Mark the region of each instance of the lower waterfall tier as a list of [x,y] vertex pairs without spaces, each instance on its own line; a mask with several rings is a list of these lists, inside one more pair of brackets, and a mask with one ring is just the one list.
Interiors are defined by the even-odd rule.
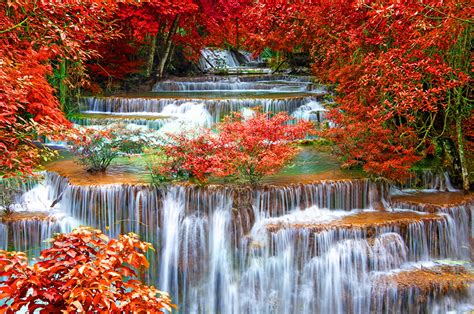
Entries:
[[[0,225],[0,247],[26,251],[36,257],[40,249],[49,245],[43,241],[57,232],[67,232],[80,223],[100,229],[114,237],[122,233],[135,232],[157,249],[149,254],[150,267],[146,274],[146,281],[170,292],[181,313],[373,313],[396,312],[440,312],[473,308],[472,274],[470,270],[470,227],[472,204],[470,197],[449,196],[453,201],[446,205],[439,201],[428,202],[429,196],[421,197],[426,203],[412,201],[416,197],[389,195],[390,186],[372,182],[366,179],[316,182],[311,184],[263,187],[259,189],[223,186],[172,186],[165,188],[153,188],[143,185],[76,186],[56,174],[46,173],[46,179],[39,188],[26,187],[22,200],[35,200],[35,205],[25,205],[26,209],[2,217]],[[373,211],[373,202],[382,202],[388,211]],[[464,266],[452,266],[453,261]]]

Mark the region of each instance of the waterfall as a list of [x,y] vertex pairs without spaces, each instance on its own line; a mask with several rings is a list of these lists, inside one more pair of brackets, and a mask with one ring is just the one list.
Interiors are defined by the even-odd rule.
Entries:
[[369,192],[370,181],[366,179],[356,179],[352,180],[337,180],[339,181],[324,180],[316,183],[287,185],[283,187],[271,186],[262,190],[256,191],[256,194],[253,207],[256,212],[256,218],[262,212],[265,217],[282,215],[294,209],[310,207],[316,205],[321,208],[352,210],[355,209],[366,209],[370,207]]
[[180,247],[180,228],[183,218],[185,206],[183,196],[178,194],[181,194],[185,192],[181,189],[173,188],[168,192],[163,201],[163,216],[162,241],[160,275],[160,290],[167,291],[177,296],[179,292],[178,281],[178,271]]
[[142,185],[75,186],[55,173],[46,173],[42,188],[34,187],[28,191],[42,191],[49,201],[57,199],[56,218],[0,224],[0,234],[8,238],[8,228],[13,228],[16,239],[2,240],[1,247],[9,243],[20,249],[34,249],[35,255],[42,245],[41,241],[58,231],[68,231],[67,219],[100,229],[114,237],[126,232],[137,232],[144,241],[151,242],[157,250],[148,254],[150,266],[145,278],[147,282],[169,292],[182,313],[359,313],[383,312],[390,305],[402,312],[428,309],[440,312],[458,308],[469,299],[471,288],[466,290],[468,299],[462,298],[450,290],[441,290],[414,305],[404,301],[424,294],[416,289],[397,285],[394,276],[409,274],[438,265],[433,261],[448,259],[466,260],[471,250],[465,245],[469,239],[469,203],[453,206],[425,206],[392,201],[387,199],[392,211],[379,212],[370,209],[369,190],[380,183],[373,183],[366,179],[316,182],[309,184],[253,188],[211,185],[206,187],[177,185],[159,188]]
[[447,191],[454,192],[458,190],[453,187],[450,180],[448,172],[441,173],[437,171],[427,170],[415,171],[403,184],[397,186],[407,192],[411,192],[419,190],[432,191]]
[[237,313],[239,294],[239,290],[234,278],[232,247],[232,242],[229,233],[231,225],[231,209],[228,205],[226,208],[219,208],[213,213],[209,236],[209,245],[210,253],[208,286],[209,306],[205,312],[214,313]]
[[[233,112],[237,112],[244,108],[250,108],[259,107],[265,112],[279,112],[283,111],[292,112],[301,111],[309,106],[310,110],[319,110],[321,113],[318,121],[324,120],[323,110],[313,109],[314,104],[318,103],[318,97],[312,96],[299,96],[295,97],[279,98],[280,97],[271,98],[240,98],[218,99],[191,99],[157,98],[153,99],[141,98],[117,97],[88,97],[83,99],[83,103],[84,113],[92,114],[97,113],[101,114],[126,115],[134,116],[139,115],[146,115],[153,117],[153,113],[156,117],[167,118],[175,116],[178,114],[186,114],[192,105],[199,106],[209,112],[214,122],[218,122],[225,116]],[[313,114],[295,114],[294,117],[298,120],[303,119],[314,120]],[[85,124],[85,120],[74,120],[81,124]],[[140,119],[133,118],[135,121]]]
[[0,224],[0,249],[7,250],[8,248],[8,228],[5,224],[1,223]]
[[323,88],[314,86],[309,77],[300,77],[292,78],[288,77],[258,76],[206,76],[197,79],[175,80],[159,81],[153,88],[153,92],[191,92],[208,91],[255,92],[259,92],[270,93],[275,92],[279,93],[284,92],[306,92],[319,93],[324,92]]
[[319,101],[313,100],[299,107],[292,113],[292,117],[293,117],[297,120],[315,121],[316,122],[320,123],[324,121],[325,119],[325,113],[327,110],[323,107]]
[[237,67],[241,65],[234,53],[228,50],[218,49],[212,49],[206,48],[201,50],[201,58],[198,63],[198,67],[203,71],[207,71],[216,68],[227,68],[231,67],[233,68]]
[[[52,179],[48,173],[40,173],[37,178],[20,183],[20,192],[10,209],[14,212],[0,217],[0,248],[27,252],[28,256],[33,257],[37,257],[40,251],[50,246],[45,240],[51,238],[55,233],[64,232],[69,232],[74,228],[79,226],[79,222],[73,218],[64,214],[61,210],[59,204],[55,204],[56,194],[52,191],[55,186],[57,191],[61,191],[64,187],[64,184],[60,187],[50,183],[54,182],[58,183],[62,180]],[[39,177],[45,176],[43,182]]]

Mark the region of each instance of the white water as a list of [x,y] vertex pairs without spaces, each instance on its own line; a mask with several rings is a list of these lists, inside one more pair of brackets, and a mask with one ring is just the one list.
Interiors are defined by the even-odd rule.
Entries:
[[321,122],[325,120],[325,113],[327,110],[323,107],[319,101],[311,101],[306,104],[302,106],[295,110],[292,114],[293,117],[298,120],[315,121],[320,123]]
[[[130,231],[139,232],[145,241],[151,241],[159,251],[149,256],[151,265],[147,279],[162,289],[170,292],[183,313],[356,313],[381,312],[384,298],[390,295],[391,301],[403,313],[409,305],[396,303],[406,297],[411,297],[414,292],[388,287],[379,292],[372,284],[375,278],[415,267],[436,265],[435,259],[465,259],[469,252],[463,245],[469,240],[469,227],[465,208],[451,208],[443,211],[445,218],[439,221],[409,223],[405,231],[396,226],[376,227],[374,237],[369,237],[364,229],[330,229],[318,232],[296,227],[300,223],[324,224],[360,212],[357,208],[369,208],[370,204],[362,200],[367,196],[366,185],[353,182],[330,182],[305,186],[278,188],[264,192],[252,192],[251,208],[247,213],[233,204],[232,189],[205,189],[174,186],[161,191],[139,186],[112,185],[95,187],[73,186],[56,175],[48,174],[44,185],[32,189],[33,193],[22,198],[48,204],[38,193],[47,191],[48,201],[62,194],[57,210],[81,223],[104,229],[107,225],[111,236]],[[40,222],[14,225],[18,237],[12,242],[21,249],[37,246],[40,238],[49,238],[52,232],[65,231],[72,227],[59,220],[63,229]],[[450,296],[446,298],[437,297],[418,307],[441,312],[470,304],[470,300]],[[266,225],[270,223],[281,223],[285,227],[275,232],[267,232]],[[303,205],[328,202],[334,206],[329,209]],[[338,210],[337,204],[343,205],[345,210]],[[347,201],[348,197],[358,201]]]
[[212,49],[206,48],[201,51],[202,56],[199,61],[198,65],[201,70],[206,71],[211,69],[228,68],[233,68],[241,66],[240,62],[239,62],[234,54],[228,50],[218,49]]
[[[324,90],[313,86],[310,77],[297,77],[279,76],[208,76],[192,78],[188,80],[174,80],[158,82],[153,89],[156,93],[135,97],[131,96],[89,97],[83,99],[82,108],[84,114],[114,115],[106,119],[113,123],[114,116],[131,117],[122,122],[129,124],[144,125],[155,130],[166,128],[164,132],[175,132],[181,128],[185,131],[198,127],[207,127],[222,120],[226,116],[233,112],[243,112],[247,117],[251,115],[249,108],[259,107],[262,111],[275,113],[285,111],[291,114],[297,120],[308,120],[322,122],[325,118],[325,110],[319,101],[320,95]],[[92,127],[96,124],[103,125],[108,125],[99,118],[89,118],[77,119],[77,123]],[[145,121],[141,117],[158,118],[151,121]]]

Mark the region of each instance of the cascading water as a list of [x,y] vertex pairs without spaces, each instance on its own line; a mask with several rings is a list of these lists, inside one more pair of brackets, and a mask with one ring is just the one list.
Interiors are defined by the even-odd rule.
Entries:
[[[301,119],[323,121],[324,117],[324,109],[319,103],[316,96],[304,96],[281,98],[279,97],[272,98],[240,98],[218,99],[178,99],[170,98],[164,99],[128,98],[115,97],[85,98],[83,106],[86,114],[105,114],[129,116],[142,116],[166,118],[185,113],[191,105],[201,106],[209,112],[212,116],[213,121],[218,122],[225,116],[233,112],[242,110],[242,108],[250,108],[259,107],[265,112],[278,112],[285,111],[294,113],[293,115],[297,120]],[[75,120],[80,124],[94,124],[93,121],[83,121],[82,119]],[[133,120],[141,120],[138,118],[133,118]]]
[[208,126],[220,121],[226,116],[233,112],[241,112],[248,114],[248,109],[258,107],[265,112],[278,112],[285,111],[291,114],[297,120],[309,120],[321,122],[325,119],[324,108],[320,102],[321,98],[325,91],[318,87],[314,87],[309,77],[269,76],[208,76],[185,81],[175,80],[158,82],[154,88],[154,92],[136,96],[132,95],[101,97],[87,97],[82,100],[81,107],[82,113],[73,119],[74,123],[91,127],[105,125],[115,122],[144,126],[156,130],[164,127],[166,132],[180,128],[191,129],[197,126]]
[[313,121],[321,123],[325,120],[325,113],[326,109],[322,106],[320,102],[316,101],[311,101],[306,104],[300,107],[292,113],[292,116],[297,120],[302,120]]
[[178,271],[180,247],[180,225],[183,219],[185,207],[184,200],[181,194],[185,191],[181,189],[171,189],[164,198],[163,203],[163,222],[167,223],[162,229],[162,244],[160,264],[160,274],[163,275],[159,278],[160,282],[160,288],[165,291],[168,291],[174,295],[178,295],[179,291],[178,282]]
[[397,186],[406,191],[424,190],[427,191],[447,191],[454,192],[459,190],[454,188],[450,180],[449,176],[446,172],[442,173],[434,171],[428,170],[421,170],[423,171],[418,171],[412,174],[409,179],[408,178],[404,184]]
[[237,58],[234,53],[228,50],[216,49],[212,49],[206,48],[201,51],[201,58],[198,63],[199,68],[203,71],[206,71],[217,68],[234,68],[240,66],[241,64]]
[[153,88],[153,92],[167,92],[214,91],[242,91],[246,92],[250,91],[269,92],[319,92],[324,91],[320,88],[314,88],[311,81],[307,80],[296,80],[276,79],[272,77],[263,77],[257,80],[249,79],[244,76],[224,76],[222,77],[209,77],[205,80],[196,80],[178,81],[180,80],[164,81],[158,82]]
[[[451,207],[428,214],[420,208],[409,208],[398,203],[394,210],[380,214],[370,210],[369,190],[373,184],[366,180],[327,181],[313,184],[266,188],[256,190],[214,186],[207,187],[173,186],[161,189],[144,186],[115,185],[95,186],[75,186],[54,173],[46,173],[45,184],[49,200],[59,200],[58,207],[63,214],[74,218],[84,224],[106,230],[112,236],[132,231],[140,234],[143,240],[153,243],[158,250],[149,254],[150,267],[146,280],[171,293],[182,313],[356,313],[381,312],[386,298],[395,303],[412,295],[414,290],[404,290],[392,284],[383,285],[384,289],[377,289],[377,281],[390,279],[393,273],[417,271],[421,262],[428,266],[435,260],[453,259],[465,260],[470,251],[464,244],[469,240],[469,218],[462,208]],[[457,300],[449,293],[445,302],[441,295],[429,297],[428,308],[444,312],[470,300],[465,298]],[[49,237],[52,231],[31,230],[39,237]],[[410,305],[397,303],[400,311],[406,311]],[[20,239],[25,233],[18,232]]]
[[0,224],[0,240],[1,238],[0,245],[0,249],[4,249],[4,250],[8,249],[8,228],[5,224],[1,223]]
[[[59,205],[55,200],[52,190],[51,180],[47,179],[42,182],[37,180],[23,184],[23,193],[19,193],[9,208],[13,212],[0,218],[0,248],[5,249],[27,252],[29,256],[38,256],[40,251],[49,246],[45,240],[52,237],[54,233],[63,232],[69,232],[74,228],[79,226],[79,222],[75,219],[64,214],[61,210]],[[57,187],[58,190],[62,190],[62,187]],[[48,174],[42,174],[49,178]]]

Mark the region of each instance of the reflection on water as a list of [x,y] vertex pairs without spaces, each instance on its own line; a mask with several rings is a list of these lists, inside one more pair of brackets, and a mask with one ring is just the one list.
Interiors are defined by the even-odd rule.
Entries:
[[358,170],[344,170],[340,168],[340,164],[336,158],[329,153],[320,151],[320,148],[313,146],[303,146],[294,160],[277,174],[264,178],[263,183],[276,184],[307,183],[325,180],[332,180],[356,178],[360,178],[364,177],[363,172]]

